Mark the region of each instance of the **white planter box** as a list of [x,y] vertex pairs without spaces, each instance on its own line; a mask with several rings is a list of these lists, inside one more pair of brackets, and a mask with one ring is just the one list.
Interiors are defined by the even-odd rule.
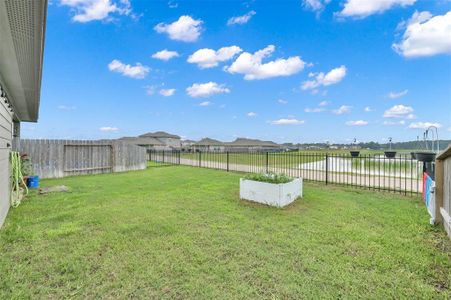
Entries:
[[260,203],[273,206],[282,207],[288,205],[299,197],[302,197],[303,186],[302,182],[302,178],[296,178],[291,182],[280,184],[276,184],[245,179],[241,178],[240,181],[240,198],[243,199]]

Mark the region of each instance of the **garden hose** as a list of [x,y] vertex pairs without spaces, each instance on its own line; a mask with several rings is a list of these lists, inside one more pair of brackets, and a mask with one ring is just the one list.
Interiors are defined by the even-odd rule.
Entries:
[[21,201],[21,189],[20,184],[22,183],[25,188],[25,194],[28,194],[28,189],[23,177],[21,170],[21,158],[19,152],[10,152],[11,168],[11,205],[12,207],[16,207],[20,205]]

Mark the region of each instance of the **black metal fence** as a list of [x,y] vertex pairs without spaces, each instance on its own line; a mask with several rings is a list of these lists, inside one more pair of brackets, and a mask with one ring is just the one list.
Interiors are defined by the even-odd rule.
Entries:
[[416,194],[422,192],[422,185],[423,163],[412,158],[410,154],[399,154],[392,158],[388,158],[383,155],[366,154],[355,157],[341,153],[332,153],[288,152],[277,153],[269,152],[262,153],[208,152],[187,153],[179,151],[161,151],[149,150],[148,155],[148,160],[157,163],[188,165],[191,166],[241,172],[254,173],[269,172],[288,175],[292,177],[301,177],[305,180],[323,182],[327,184],[336,184],[378,190],[382,190],[407,194]]

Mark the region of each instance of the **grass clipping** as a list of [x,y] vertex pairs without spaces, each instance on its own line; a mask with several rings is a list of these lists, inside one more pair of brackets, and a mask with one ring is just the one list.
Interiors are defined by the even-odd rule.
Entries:
[[294,179],[290,177],[283,174],[267,173],[259,173],[257,174],[250,174],[245,176],[244,178],[248,180],[271,183],[276,184],[281,184],[290,182]]

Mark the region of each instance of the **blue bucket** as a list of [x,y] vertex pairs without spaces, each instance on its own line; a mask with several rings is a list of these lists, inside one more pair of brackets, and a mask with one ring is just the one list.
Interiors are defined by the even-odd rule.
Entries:
[[39,176],[29,176],[27,179],[27,187],[31,189],[34,189],[39,188]]

